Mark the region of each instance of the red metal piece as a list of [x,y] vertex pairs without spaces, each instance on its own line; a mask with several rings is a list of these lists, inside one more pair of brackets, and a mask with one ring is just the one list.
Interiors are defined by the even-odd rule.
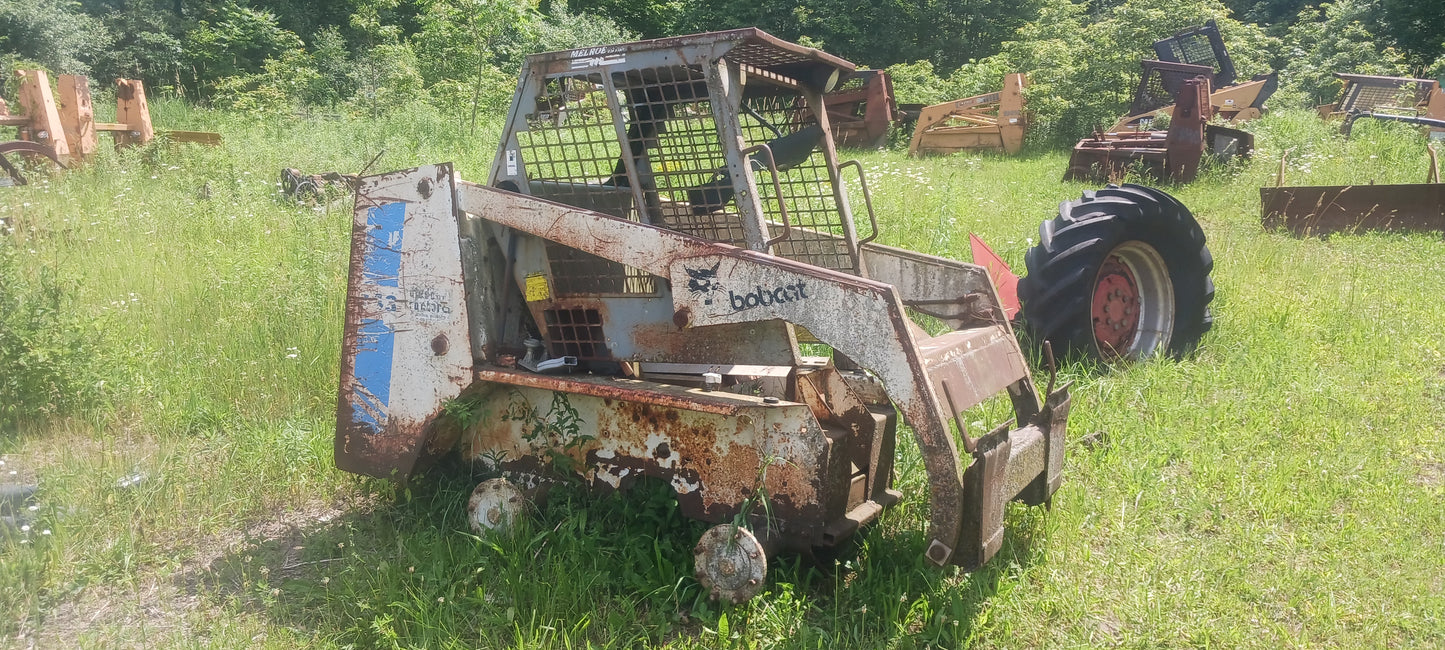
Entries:
[[1207,79],[1197,78],[1186,82],[1178,98],[1169,130],[1098,133],[1076,144],[1063,180],[1084,181],[1116,181],[1131,170],[1158,177],[1168,177],[1177,182],[1186,183],[1195,180],[1203,153],[1207,150],[1221,157],[1240,156],[1247,157],[1253,149],[1253,137],[1249,133],[1235,129],[1207,124],[1211,113],[1209,102],[1209,83]]
[[889,128],[895,118],[895,107],[893,89],[888,72],[881,70],[866,70],[855,72],[840,89],[824,96],[824,102],[837,146],[862,148],[883,146],[886,142]]
[[969,234],[973,263],[986,268],[1004,308],[1006,318],[1012,320],[1021,308],[1018,296],[1018,288],[1019,276],[1013,273],[1008,265],[980,238],[971,233]]
[[1094,336],[1102,358],[1112,358],[1129,349],[1137,333],[1140,317],[1140,297],[1136,279],[1131,269],[1116,255],[1110,255],[1100,268],[1093,293],[1091,308]]
[[1184,82],[1184,87],[1178,98],[1165,142],[1165,164],[1170,177],[1177,182],[1185,183],[1191,182],[1196,178],[1199,164],[1205,150],[1205,126],[1210,116],[1210,106],[1209,102],[1210,86],[1208,79],[1196,78]]

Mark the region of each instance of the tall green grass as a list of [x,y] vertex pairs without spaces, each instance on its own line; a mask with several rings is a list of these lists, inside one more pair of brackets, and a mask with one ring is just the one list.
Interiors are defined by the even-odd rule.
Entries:
[[[44,266],[74,287],[72,310],[97,324],[95,360],[110,387],[108,411],[8,432],[0,440],[4,469],[43,486],[32,530],[0,544],[0,635],[11,645],[297,647],[1006,647],[1193,646],[1240,647],[1427,647],[1445,644],[1445,438],[1442,429],[1445,244],[1438,235],[1369,234],[1304,240],[1259,228],[1258,186],[1272,184],[1287,149],[1287,184],[1422,181],[1426,162],[1422,137],[1401,125],[1360,123],[1348,143],[1309,113],[1281,111],[1249,126],[1259,138],[1255,160],[1206,170],[1200,182],[1172,190],[1200,217],[1216,261],[1215,326],[1192,357],[1113,368],[1066,365],[1060,379],[1076,381],[1066,479],[1050,510],[1013,508],[1003,552],[980,572],[938,571],[922,560],[926,486],[917,449],[902,436],[897,483],[907,496],[835,563],[777,558],[763,596],[734,608],[708,602],[691,576],[691,547],[703,527],[680,517],[665,486],[605,498],[563,486],[512,535],[483,541],[469,533],[462,510],[475,479],[462,467],[444,468],[402,489],[340,473],[330,465],[350,205],[299,206],[276,195],[280,169],[355,172],[380,152],[372,172],[451,160],[467,179],[483,180],[496,144],[496,124],[473,136],[425,109],[376,120],[264,117],[205,111],[162,100],[152,110],[163,127],[223,132],[224,147],[158,146],[103,155],[85,167],[0,195],[0,211],[34,270]],[[1040,221],[1091,186],[1060,182],[1067,154],[969,155],[913,160],[895,152],[849,152],[868,167],[884,243],[966,260],[968,232],[981,235],[1019,272]],[[1101,446],[1076,442],[1100,431]]]

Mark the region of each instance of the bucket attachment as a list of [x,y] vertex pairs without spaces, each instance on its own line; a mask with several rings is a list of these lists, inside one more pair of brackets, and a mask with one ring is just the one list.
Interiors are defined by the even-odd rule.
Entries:
[[1288,152],[1282,157],[1275,187],[1260,188],[1262,223],[1267,228],[1283,228],[1298,236],[1319,236],[1337,232],[1385,231],[1408,232],[1445,232],[1445,184],[1441,184],[1438,155],[1433,144],[1427,143],[1429,163],[1424,184],[1318,186],[1283,186]]
[[362,179],[353,223],[343,344],[335,453],[338,468],[370,476],[404,478],[415,468],[443,404],[471,383],[472,357],[460,251],[453,199],[454,183],[451,165],[436,165]]

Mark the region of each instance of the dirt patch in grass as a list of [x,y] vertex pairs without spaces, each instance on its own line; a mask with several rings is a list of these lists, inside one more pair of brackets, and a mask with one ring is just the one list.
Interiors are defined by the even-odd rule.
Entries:
[[1113,645],[1118,643],[1122,636],[1123,624],[1114,614],[1109,614],[1098,620],[1093,632],[1090,636],[1092,642],[1103,644]]
[[[246,558],[251,550],[263,547],[285,549],[264,559],[268,571],[279,578],[294,577],[313,563],[299,561],[307,533],[343,517],[365,516],[375,508],[370,496],[342,500],[307,504],[255,522],[242,529],[224,531],[171,549],[175,556],[189,556],[178,565],[141,568],[130,585],[95,584],[78,588],[48,613],[37,630],[23,630],[19,641],[33,640],[38,647],[74,647],[99,641],[109,647],[154,647],[159,640],[199,642],[204,645],[219,620],[234,615],[223,607],[229,599],[242,593],[245,587],[228,568],[233,558]],[[264,625],[257,623],[254,642],[264,641]]]
[[1445,463],[1437,462],[1422,462],[1418,464],[1418,470],[1412,480],[1416,484],[1424,487],[1437,489],[1445,487]]

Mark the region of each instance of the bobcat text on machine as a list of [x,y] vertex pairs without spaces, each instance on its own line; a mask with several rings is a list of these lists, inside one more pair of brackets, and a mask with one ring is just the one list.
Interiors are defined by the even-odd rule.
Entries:
[[[854,68],[847,61],[749,29],[533,55],[527,59],[486,184],[465,182],[443,163],[361,179],[354,221],[335,452],[338,467],[371,476],[403,478],[440,455],[456,451],[502,476],[477,486],[469,511],[475,528],[504,527],[521,510],[529,488],[571,471],[594,485],[623,489],[642,476],[669,482],[685,515],[716,524],[695,547],[697,577],[712,596],[740,603],[762,590],[769,554],[836,546],[901,498],[891,487],[897,426],[906,422],[922,453],[928,481],[927,560],[976,568],[1000,550],[1006,503],[1046,504],[1060,484],[1069,398],[1067,387],[1039,392],[989,272],[980,266],[880,245],[861,165],[838,161],[822,97]],[[989,430],[973,430],[961,414],[995,395],[1007,395],[1015,417]],[[1124,353],[1140,357],[1170,346],[1169,337],[1141,331]],[[910,313],[927,315],[942,333],[934,336],[910,320]],[[856,184],[867,218],[856,220],[848,186]],[[825,343],[832,356],[808,356],[799,342]],[[1089,327],[1086,299],[1078,327]],[[457,421],[458,403],[472,415]]]

